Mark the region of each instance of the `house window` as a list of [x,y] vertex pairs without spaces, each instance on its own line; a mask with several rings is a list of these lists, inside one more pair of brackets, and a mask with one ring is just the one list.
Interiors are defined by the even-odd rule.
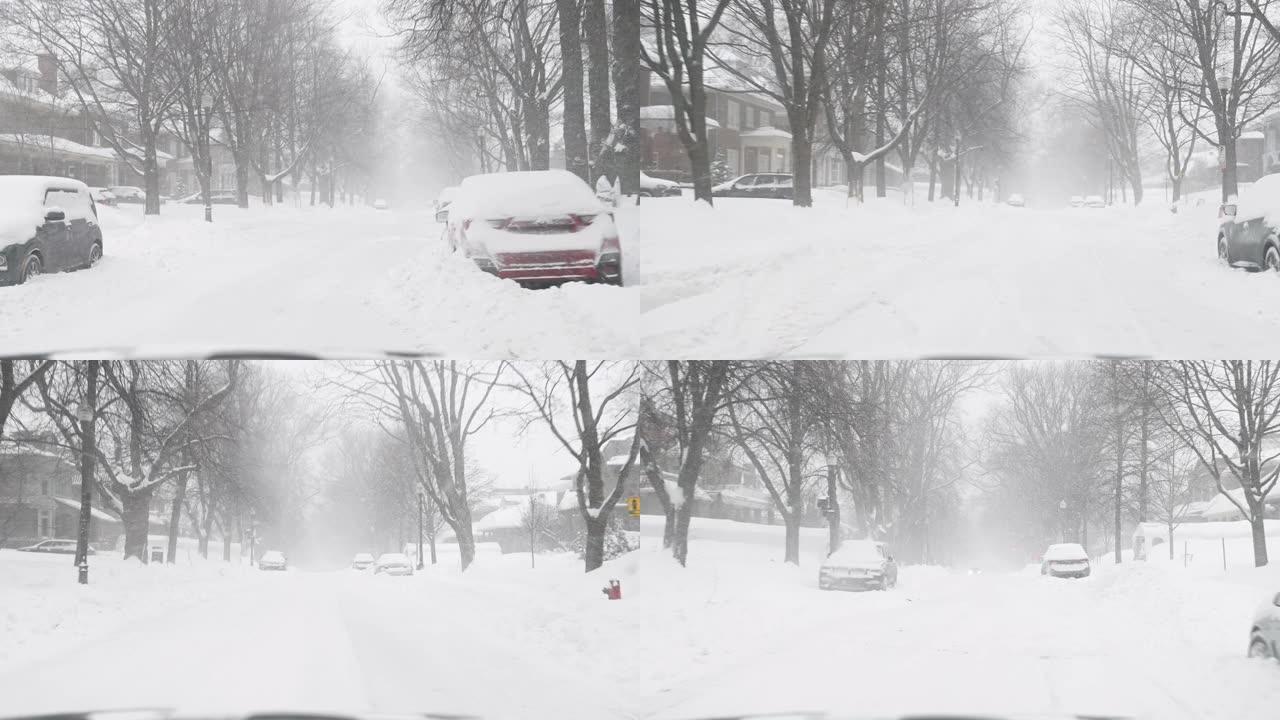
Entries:
[[772,111],[767,111],[761,110],[759,115],[760,121],[761,126],[772,126],[773,124]]
[[767,149],[757,149],[757,172],[766,173],[771,171],[771,151]]
[[729,174],[735,176],[741,174],[739,152],[737,149],[726,149],[726,163]]
[[47,479],[42,479],[40,483],[40,494],[45,496],[49,495],[49,483]]
[[748,129],[752,129],[756,127],[756,108],[748,106],[746,109],[746,122],[745,127]]
[[783,172],[787,171],[786,156],[785,151],[779,148],[776,152],[776,171]]
[[739,104],[732,100],[727,100],[726,119],[726,124],[729,129],[737,129],[741,127],[740,121],[739,108]]
[[49,510],[38,510],[38,535],[43,538],[48,537],[52,534],[51,529],[51,516]]

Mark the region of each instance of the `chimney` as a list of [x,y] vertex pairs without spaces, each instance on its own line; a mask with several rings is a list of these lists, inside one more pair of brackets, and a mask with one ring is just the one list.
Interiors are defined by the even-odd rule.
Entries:
[[51,96],[56,96],[57,92],[57,84],[58,62],[54,55],[47,53],[42,53],[37,55],[37,67],[40,77],[38,84],[39,88],[43,90]]

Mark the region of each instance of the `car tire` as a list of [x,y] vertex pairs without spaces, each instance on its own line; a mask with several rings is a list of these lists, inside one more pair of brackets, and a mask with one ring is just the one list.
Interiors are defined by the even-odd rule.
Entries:
[[1232,263],[1232,259],[1230,255],[1229,247],[1225,238],[1220,236],[1218,240],[1218,256],[1219,260],[1230,267]]
[[27,256],[20,268],[18,276],[18,284],[23,284],[43,273],[43,265],[40,256],[33,253]]
[[103,257],[103,248],[101,242],[94,242],[90,249],[87,264],[86,262],[85,268],[90,268],[97,264]]
[[1263,264],[1263,269],[1272,272],[1280,272],[1280,250],[1275,243],[1268,243],[1264,251]]
[[1267,641],[1259,633],[1252,636],[1248,651],[1248,657],[1253,658],[1260,658],[1273,660],[1277,659]]

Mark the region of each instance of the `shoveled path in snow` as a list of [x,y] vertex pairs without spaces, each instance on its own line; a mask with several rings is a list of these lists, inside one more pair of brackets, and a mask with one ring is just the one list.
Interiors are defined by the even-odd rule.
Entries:
[[715,210],[696,209],[688,199],[663,198],[645,204],[640,291],[646,349],[654,356],[909,356],[1094,355],[1263,357],[1280,351],[1280,284],[1275,277],[1225,268],[1215,260],[1213,208],[1192,208],[1176,216],[1161,208],[1082,210],[984,206],[904,208],[885,204],[852,209],[822,196],[817,206],[803,211],[777,201],[719,200]]
[[[92,270],[43,277],[26,286],[0,288],[0,348],[6,354],[103,349],[168,354],[202,351],[283,351],[345,355],[397,351],[493,357],[613,356],[630,353],[638,309],[626,289],[576,284],[542,290],[527,290],[477,271],[473,264],[447,252],[434,219],[424,211],[356,208],[217,208],[213,225],[202,222],[199,208],[172,206],[145,221],[138,207],[102,210],[106,257]],[[624,231],[631,226],[632,207],[619,210]]]
[[567,672],[565,663],[547,661],[565,651],[520,635],[520,627],[509,622],[531,598],[517,592],[497,593],[483,583],[462,583],[423,574],[410,578],[377,578],[353,574],[289,572],[246,585],[246,593],[193,607],[177,607],[172,614],[125,627],[58,656],[0,676],[0,695],[5,713],[32,713],[90,709],[164,707],[209,711],[420,712],[472,714],[489,718],[560,718],[588,720],[623,716],[621,695],[607,695],[607,683]]

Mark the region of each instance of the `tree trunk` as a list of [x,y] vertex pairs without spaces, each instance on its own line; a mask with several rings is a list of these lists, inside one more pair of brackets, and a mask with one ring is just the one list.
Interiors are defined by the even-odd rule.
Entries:
[[144,127],[143,131],[144,159],[145,215],[160,215],[160,182],[155,133]]
[[[525,102],[530,111],[526,124],[530,170],[547,170],[550,166],[550,143],[549,139],[550,127],[548,101],[541,98]],[[566,148],[566,163],[571,159],[568,154],[570,148]]]
[[152,489],[121,493],[122,521],[125,539],[124,550],[124,558],[137,558],[145,564],[149,562],[148,548],[149,514]]
[[1173,561],[1175,556],[1174,553],[1174,527],[1172,522],[1168,522],[1168,539],[1167,541],[1169,548],[1168,547],[1169,560]]
[[556,0],[559,18],[559,27],[562,62],[563,108],[563,139],[566,168],[588,183],[592,181],[588,158],[588,143],[585,126],[584,107],[584,77],[579,0]]
[[799,565],[800,514],[798,510],[783,513],[783,518],[785,529],[785,551],[784,562],[792,564]]
[[231,534],[228,523],[228,528],[224,528],[223,535],[223,549],[222,558],[224,562],[230,562],[231,558],[232,532]]
[[1251,500],[1249,504],[1250,518],[1255,568],[1268,565],[1268,551],[1266,543],[1265,526],[1263,507],[1261,502],[1257,503],[1257,508]]
[[617,173],[621,180],[621,187],[623,195],[638,195],[641,169],[640,124],[640,86],[641,78],[640,65],[632,59],[640,57],[640,0],[613,0],[613,73],[616,96],[617,126],[614,141]]
[[233,157],[236,167],[236,186],[238,205],[241,208],[249,208],[249,170],[247,157],[243,151],[238,150],[233,152]]
[[798,123],[793,122],[792,154],[793,194],[793,205],[799,207],[811,207],[813,203],[812,198],[812,141],[809,136],[807,118],[797,117]]
[[1224,203],[1233,197],[1238,195],[1237,164],[1237,150],[1231,129],[1224,132],[1220,129],[1220,137],[1224,138],[1225,150],[1225,167],[1222,172],[1222,199]]
[[475,554],[475,543],[469,513],[470,512],[466,512],[466,522],[459,522],[453,527],[459,547],[461,569],[465,571],[471,565],[474,560]]
[[600,517],[586,519],[586,541],[584,553],[585,572],[590,572],[602,566],[604,559],[604,539],[606,528],[608,523],[607,518]]
[[839,549],[841,544],[841,534],[840,530],[841,522],[836,471],[834,466],[829,466],[827,473],[827,513],[829,532],[829,539],[828,554],[832,553]]
[[684,502],[675,509],[675,529],[671,543],[673,557],[683,566],[687,566],[688,544],[688,534],[692,513],[692,500],[687,498]]
[[189,477],[188,472],[181,472],[178,478],[170,513],[167,554],[166,558],[167,564],[173,564],[177,549],[177,544],[180,521],[180,512],[183,506]]
[[[589,181],[593,184],[600,175],[610,174],[598,159],[612,155],[603,151],[612,127],[610,87],[610,68],[608,46],[608,26],[605,0],[586,0],[583,15],[583,29],[587,46],[588,62],[587,66],[590,110],[590,145],[591,157],[596,158],[595,166],[591,170]],[[637,63],[638,54],[630,58],[630,62]]]
[[935,190],[938,178],[938,162],[936,155],[931,157],[929,162],[930,176],[928,190],[928,202],[931,203],[935,200]]

